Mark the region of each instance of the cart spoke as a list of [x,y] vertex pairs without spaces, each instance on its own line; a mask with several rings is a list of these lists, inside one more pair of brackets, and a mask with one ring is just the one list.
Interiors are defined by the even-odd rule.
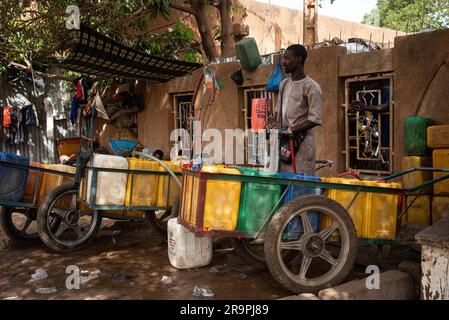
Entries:
[[302,239],[300,240],[293,241],[287,242],[282,242],[281,245],[281,250],[302,250],[302,245],[303,243]]
[[68,229],[68,225],[64,223],[61,223],[60,227],[58,229],[55,234],[55,237],[59,237]]
[[73,194],[72,197],[70,205],[70,209],[76,210],[77,208],[77,194]]
[[306,278],[306,274],[311,264],[312,260],[312,258],[306,255],[303,255],[303,259],[302,259],[300,268],[299,277],[300,279],[304,279]]
[[82,236],[82,232],[81,229],[79,225],[78,225],[74,227],[73,226],[73,230],[76,234],[78,238],[82,238],[83,234]]
[[300,214],[302,219],[303,227],[304,231],[304,235],[305,235],[309,234],[313,232],[313,229],[308,216],[308,212],[306,211]]
[[55,214],[60,217],[63,218],[65,217],[66,211],[62,209],[54,208],[52,208],[51,213]]
[[327,240],[334,232],[338,227],[338,224],[334,223],[336,224],[333,224],[329,227],[320,232],[319,234],[322,238],[323,240]]
[[320,255],[320,257],[334,266],[338,263],[336,259],[332,257],[332,255],[327,250],[323,250],[323,251]]

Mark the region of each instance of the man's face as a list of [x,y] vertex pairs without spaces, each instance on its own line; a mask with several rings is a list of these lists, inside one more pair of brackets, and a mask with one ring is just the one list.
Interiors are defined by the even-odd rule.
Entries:
[[284,72],[288,74],[293,72],[296,71],[300,64],[302,59],[301,57],[297,57],[293,55],[293,53],[288,50],[286,50],[285,55],[284,53],[282,65],[284,69]]

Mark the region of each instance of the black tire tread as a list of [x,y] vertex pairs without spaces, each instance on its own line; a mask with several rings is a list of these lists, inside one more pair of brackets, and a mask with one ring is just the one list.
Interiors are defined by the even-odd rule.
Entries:
[[25,237],[18,233],[16,231],[11,224],[10,217],[13,213],[13,209],[12,207],[8,207],[0,206],[0,226],[3,231],[9,238],[18,243],[25,243],[32,244],[39,243],[40,241],[38,234],[37,236],[33,238],[34,237]]
[[71,252],[79,250],[85,247],[92,242],[100,227],[101,223],[101,215],[99,214],[97,215],[97,219],[94,231],[93,230],[92,236],[88,238],[85,242],[80,245],[73,247],[64,246],[54,241],[51,237],[46,227],[47,212],[53,200],[60,194],[70,190],[75,189],[73,183],[67,183],[56,187],[52,191],[48,193],[39,207],[37,215],[37,220],[39,237],[46,246],[53,251],[63,253],[67,252]]
[[[323,196],[310,195],[297,198],[291,201],[278,210],[271,220],[265,241],[265,255],[267,260],[267,264],[271,274],[283,287],[295,293],[317,293],[322,290],[336,285],[342,282],[348,275],[351,271],[357,254],[357,241],[356,230],[353,222],[351,218],[344,208],[340,204],[335,201]],[[325,205],[334,210],[340,217],[348,228],[350,241],[349,253],[345,265],[336,277],[326,283],[319,286],[305,286],[294,282],[286,276],[284,274],[277,259],[276,236],[277,232],[289,217],[288,213],[301,205],[305,204],[309,205],[314,203],[321,205]]]

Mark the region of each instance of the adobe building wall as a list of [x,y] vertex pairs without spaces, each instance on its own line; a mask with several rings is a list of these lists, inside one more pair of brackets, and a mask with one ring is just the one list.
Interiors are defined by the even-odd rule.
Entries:
[[[265,27],[267,4],[250,0],[239,0],[246,8],[248,15],[244,23],[249,25],[250,31],[250,37],[254,37],[258,44],[262,54],[276,52],[292,44],[299,43],[303,43],[303,11],[272,5],[270,5],[270,12],[267,20],[268,22],[267,31]],[[318,31],[317,40],[320,42],[337,37],[345,41],[351,38],[360,38],[380,43],[384,42],[385,46],[388,47],[388,42],[393,47],[395,37],[405,33],[389,29],[376,27],[339,19],[322,15],[318,15]]]
[[391,73],[394,69],[394,49],[386,49],[384,50],[354,54],[340,54],[339,67],[338,73],[340,77],[344,78],[365,75],[383,73]]
[[[406,117],[417,115],[432,118],[438,124],[449,123],[449,113],[445,111],[448,107],[449,93],[447,86],[449,79],[449,30],[441,30],[435,32],[397,38],[394,49],[365,53],[347,55],[343,47],[332,47],[310,50],[305,72],[319,83],[323,91],[324,112],[323,117],[324,125],[318,129],[318,142],[317,159],[334,161],[334,169],[321,171],[319,175],[331,175],[345,171],[345,159],[343,151],[345,146],[344,101],[344,80],[355,76],[394,72],[394,171],[400,171],[402,158],[404,154],[403,141],[403,124]],[[147,85],[146,110],[139,115],[139,138],[144,145],[151,148],[161,148],[167,156],[172,144],[168,141],[173,125],[173,93],[193,92],[203,71],[198,69],[192,76],[176,79],[164,85]],[[245,83],[240,89],[229,77],[240,68],[238,61],[231,63],[212,65],[219,80],[223,83],[224,87],[219,93],[211,110],[207,127],[221,130],[228,129],[244,128],[244,112],[243,89],[251,87],[264,86],[275,65],[263,65],[253,72],[243,72]],[[196,108],[200,107],[197,100]]]
[[320,84],[323,94],[323,124],[317,131],[317,154],[316,156],[318,160],[332,160],[334,164],[332,169],[324,169],[317,172],[320,176],[329,176],[344,171],[345,159],[343,152],[345,143],[344,136],[345,131],[344,110],[341,106],[343,103],[343,85],[339,79],[338,74],[339,61],[346,53],[346,49],[339,47],[330,47],[328,48],[323,48],[310,51],[308,59],[306,63],[306,73],[312,78]]
[[418,34],[406,37],[399,37],[395,39],[394,60],[395,84],[395,111],[394,120],[395,170],[400,171],[401,158],[405,155],[403,146],[404,126],[405,118],[411,116],[419,116],[431,118],[438,124],[449,124],[449,92],[448,88],[449,78],[449,28],[433,32]]
[[[255,38],[260,50],[262,54],[277,52],[281,49],[296,43],[303,43],[303,11],[272,5],[270,5],[270,12],[266,23],[266,14],[267,4],[251,0],[240,0],[247,12],[247,16],[244,23],[249,25],[249,36]],[[379,43],[384,43],[385,47],[394,46],[394,37],[404,35],[405,33],[389,29],[376,27],[326,16],[318,15],[318,31],[317,40],[320,42],[337,37],[345,41],[351,38],[359,38]],[[158,17],[150,23],[150,30],[155,30],[155,32],[164,32],[171,28],[176,21],[180,19],[195,31],[197,40],[201,40],[194,17],[182,12],[171,9],[169,18]],[[211,14],[212,25],[219,26],[219,19],[217,14],[214,10]]]
[[138,137],[140,142],[147,148],[151,150],[159,149],[163,151],[165,155],[168,155],[171,148],[169,142],[169,138],[174,126],[171,97],[168,90],[169,85],[166,83],[158,85],[147,83],[141,91],[145,98],[145,110],[138,114]]

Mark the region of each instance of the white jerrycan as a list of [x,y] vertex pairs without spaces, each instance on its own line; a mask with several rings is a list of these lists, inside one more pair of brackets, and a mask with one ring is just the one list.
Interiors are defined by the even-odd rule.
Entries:
[[209,265],[212,259],[213,251],[212,238],[208,237],[201,238],[196,236],[196,235],[177,222],[177,218],[173,218],[168,221],[168,253],[170,264],[177,269],[188,269],[205,266]]

